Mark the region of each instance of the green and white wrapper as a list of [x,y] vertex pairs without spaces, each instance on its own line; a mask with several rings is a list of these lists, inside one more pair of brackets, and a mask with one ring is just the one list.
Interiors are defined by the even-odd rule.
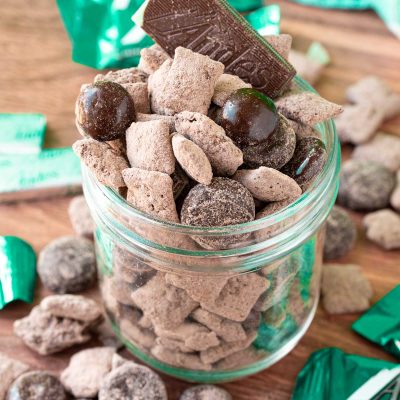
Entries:
[[381,299],[365,313],[352,325],[352,329],[365,338],[379,345],[399,359],[400,359],[400,284]]
[[0,236],[0,310],[4,308],[6,305],[15,300],[19,300],[30,303],[33,301],[36,278],[36,256],[31,246],[23,240],[14,236]]
[[0,155],[5,154],[38,154],[42,149],[46,127],[46,119],[43,114],[33,113],[16,114],[4,113],[0,113]]

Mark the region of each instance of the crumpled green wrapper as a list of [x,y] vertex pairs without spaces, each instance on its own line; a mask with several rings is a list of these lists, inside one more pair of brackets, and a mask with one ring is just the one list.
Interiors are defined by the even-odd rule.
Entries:
[[15,300],[21,300],[30,304],[33,300],[36,278],[36,256],[31,246],[23,240],[14,236],[0,236],[0,310],[4,308],[6,305]]
[[[57,0],[57,4],[68,35],[72,43],[72,58],[75,62],[99,69],[110,68],[123,68],[136,66],[140,58],[140,50],[154,43],[152,39],[140,28],[134,25],[131,18],[142,4],[144,0]],[[279,33],[279,22],[276,18],[279,13],[279,7],[273,5],[259,9],[258,14],[248,15],[256,30],[265,29],[270,25],[272,26],[266,32]],[[231,5],[240,11],[247,11],[262,6],[262,0],[230,0]]]
[[400,359],[400,284],[381,299],[365,313],[352,325],[352,329],[365,338],[381,346],[387,351]]
[[280,9],[279,5],[273,5],[262,7],[253,12],[249,14],[245,15],[245,18],[260,35],[275,35],[279,34],[280,30],[280,17],[281,19]]
[[[337,348],[326,348],[313,353],[308,360],[306,364],[300,372],[297,378],[291,400],[345,400],[363,385],[372,377],[384,369],[391,369],[399,366],[398,364],[376,359],[345,353]],[[368,400],[363,398],[358,400]]]

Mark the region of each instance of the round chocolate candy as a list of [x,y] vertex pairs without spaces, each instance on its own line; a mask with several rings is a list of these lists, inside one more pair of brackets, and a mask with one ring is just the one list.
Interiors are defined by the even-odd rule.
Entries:
[[281,168],[292,158],[296,145],[296,134],[285,117],[278,113],[279,122],[277,127],[273,133],[269,136],[267,140],[262,143],[252,146],[247,146],[242,149],[245,166],[252,169],[256,169],[262,166],[277,169]]
[[99,141],[105,141],[114,140],[123,137],[127,129],[135,120],[135,110],[133,100],[127,91],[118,83],[107,81],[100,81],[91,85],[87,85],[82,88],[77,100],[76,107],[76,123],[83,132],[93,138]]
[[327,159],[327,152],[324,144],[320,139],[313,137],[305,137],[298,141],[293,156],[289,162],[283,167],[281,171],[295,180],[304,191],[306,185],[310,183],[322,169]]
[[252,88],[242,88],[230,95],[219,112],[215,113],[216,122],[224,128],[227,135],[240,147],[259,144],[265,142],[275,129],[278,123],[278,116],[274,102],[268,97],[262,93]]

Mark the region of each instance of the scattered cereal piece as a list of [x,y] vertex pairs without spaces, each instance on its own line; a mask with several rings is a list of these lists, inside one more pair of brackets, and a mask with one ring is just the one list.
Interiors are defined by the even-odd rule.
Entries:
[[155,120],[153,121],[133,123],[126,132],[127,150],[127,154],[131,167],[138,168],[150,171],[156,171],[168,174],[173,173],[175,168],[175,160],[172,148],[168,124],[162,120]]
[[139,113],[150,114],[150,104],[147,83],[141,82],[135,83],[128,83],[122,85],[130,95],[134,103],[135,113]]
[[292,36],[288,34],[281,34],[277,35],[268,35],[264,36],[264,37],[267,41],[284,59],[288,60],[289,54],[291,48],[292,42]]
[[305,54],[301,52],[291,49],[288,58],[289,62],[293,65],[297,72],[297,74],[307,81],[311,84],[315,84],[319,79],[321,75],[324,65],[317,62],[311,59]]
[[206,400],[204,399],[211,400],[232,400],[232,396],[225,390],[216,386],[212,385],[207,385],[199,385],[191,387],[185,390],[180,397],[179,400]]
[[215,314],[209,312],[201,308],[197,308],[191,315],[193,319],[206,326],[213,331],[226,342],[230,342],[239,340],[243,340],[246,338],[246,334],[241,324],[219,316]]
[[150,349],[155,345],[155,341],[156,337],[151,330],[145,329],[141,327],[136,325],[132,321],[125,319],[121,319],[119,327],[122,335],[126,337],[130,341],[136,344],[139,348]]
[[139,68],[134,67],[132,68],[128,68],[122,69],[115,71],[109,71],[106,75],[99,74],[94,78],[94,82],[103,81],[110,81],[115,82],[121,84],[133,83],[142,82],[146,82],[148,75]]
[[395,208],[398,211],[400,211],[400,170],[398,170],[396,176],[396,185],[391,195],[390,202],[390,203],[394,209]]
[[154,326],[166,329],[173,329],[182,324],[184,320],[199,304],[191,299],[184,290],[180,289],[168,284],[165,280],[164,274],[159,273],[146,284],[132,293],[132,298],[135,303],[152,322]]
[[129,167],[127,160],[110,147],[107,143],[100,142],[92,139],[82,139],[77,141],[73,145],[73,149],[81,160],[92,172],[96,177],[99,182],[112,188],[116,189],[125,186],[121,171]]
[[19,361],[15,360],[0,352],[0,399],[3,400],[6,398],[6,395],[11,384],[21,375],[29,370],[30,368],[29,366]]
[[387,250],[400,249],[400,215],[389,209],[383,209],[366,215],[363,220],[363,224],[366,229],[366,237]]
[[168,116],[156,114],[148,114],[138,113],[137,112],[136,117],[137,122],[144,122],[157,120],[161,120],[165,121],[168,125],[170,134],[174,132],[175,132],[175,117],[173,116]]
[[131,363],[126,363],[113,370],[106,376],[101,385],[99,392],[99,400],[136,399],[167,400],[167,392],[164,384],[160,377],[152,370],[144,366]]
[[176,115],[175,125],[177,132],[187,137],[199,146],[203,150],[210,162],[216,175],[233,175],[237,169],[243,162],[243,155],[241,151],[225,133],[223,129],[208,117],[203,114],[184,111]]
[[238,170],[232,178],[233,179],[239,182],[247,188],[254,197],[260,200],[270,202],[284,200],[288,198],[294,199],[300,196],[302,192],[300,187],[295,180],[275,169],[264,167],[263,166],[253,170],[248,170],[244,169]]
[[92,330],[93,333],[102,344],[106,347],[111,347],[118,350],[124,346],[117,337],[114,332],[109,321],[110,320],[105,320],[100,324],[95,326]]
[[67,236],[56,239],[51,242],[40,252],[37,267],[38,273],[44,286],[54,292],[62,294],[65,293],[73,293],[82,291],[90,287],[96,281],[96,261],[93,243],[87,239]]
[[279,113],[279,126],[269,137],[265,142],[252,146],[248,146],[243,149],[243,157],[246,166],[253,169],[263,166],[276,169],[280,169],[292,158],[296,145],[296,135],[294,131],[291,127],[288,120]]
[[71,358],[68,366],[61,374],[61,381],[65,388],[76,397],[86,397],[91,398],[97,396],[102,380],[111,370],[111,362],[116,349],[109,347],[96,347],[83,350],[74,354]]
[[376,109],[369,104],[361,103],[354,105],[345,105],[343,108],[343,113],[335,118],[336,127],[339,138],[342,143],[347,143],[360,144],[369,140],[375,133],[382,122],[383,118],[383,114],[381,110]]
[[152,95],[157,96],[157,108],[161,108],[162,114],[171,115],[184,111],[198,112],[203,114],[207,114],[213,94],[215,85],[217,80],[224,71],[224,65],[208,57],[181,47],[175,48],[175,56],[167,75],[161,90]]
[[384,119],[388,119],[400,114],[400,95],[394,92],[389,88],[386,85],[382,80],[375,76],[368,76],[348,87],[346,94],[349,101],[355,103],[368,103],[372,105],[376,108],[383,111]]
[[10,388],[7,396],[7,400],[67,400],[67,395],[59,379],[50,373],[42,371],[31,371],[19,376],[13,383]]
[[371,211],[387,207],[389,203],[391,193],[395,185],[395,178],[394,173],[389,170],[385,167],[379,164],[370,161],[356,160],[348,160],[342,166],[340,178],[340,184],[338,198],[339,203],[344,206],[354,210],[362,210]]
[[152,348],[151,352],[154,357],[163,362],[177,367],[190,369],[191,370],[196,370],[211,371],[211,365],[209,364],[203,363],[198,354],[190,354],[178,351],[177,350],[173,351],[167,348],[160,345],[156,345],[156,346]]
[[303,92],[303,93],[291,95],[279,98],[276,102],[277,110],[286,117],[307,125],[314,125],[318,123],[335,117],[343,111],[343,107],[334,103],[330,102],[318,95],[310,92]]
[[365,160],[376,162],[395,172],[400,169],[400,137],[384,133],[377,133],[372,140],[366,143],[360,145],[355,148],[352,154],[352,158],[356,159]]
[[100,319],[102,314],[101,310],[97,303],[94,300],[78,295],[63,294],[65,295],[53,295],[45,297],[42,301],[40,306],[43,310],[48,312],[55,316],[59,317],[75,319],[81,321],[88,322],[92,322]]
[[28,347],[42,355],[52,354],[74,345],[87,342],[91,337],[86,331],[88,325],[80,321],[64,318],[58,318],[48,312],[41,309],[39,305],[32,309],[31,313],[27,316],[14,322],[14,333],[23,340]]
[[172,146],[175,157],[178,162],[189,177],[198,182],[206,185],[210,184],[213,176],[211,165],[207,157],[201,148],[193,142],[187,139],[182,134],[174,134],[172,137]]
[[360,312],[369,308],[373,292],[370,284],[367,278],[363,275],[359,266],[353,265],[328,264],[323,267],[322,285],[323,305],[327,312],[331,314],[339,314]]
[[324,247],[324,260],[331,260],[342,256],[349,252],[354,245],[357,235],[357,231],[354,223],[347,212],[342,208],[338,206],[334,206],[326,222],[326,235]]
[[218,79],[215,86],[213,95],[212,99],[213,103],[221,107],[222,107],[225,102],[232,93],[239,89],[244,88],[251,88],[251,84],[245,82],[236,75],[226,74],[222,74]]
[[69,217],[74,230],[78,235],[91,239],[93,236],[95,225],[90,213],[90,211],[84,196],[75,196],[70,202],[68,210]]
[[136,168],[130,168],[123,171],[123,175],[125,182],[128,187],[128,194],[127,201],[132,205],[140,210],[165,221],[179,222],[179,220],[173,194],[173,181],[169,175],[155,171],[148,171]]
[[123,365],[128,363],[131,364],[136,364],[133,360],[129,360],[123,357],[116,353],[114,353],[112,357],[111,368],[113,370]]
[[171,59],[169,56],[159,45],[155,44],[147,48],[143,48],[140,52],[141,57],[138,66],[139,69],[150,75],[156,71],[167,59]]
[[290,125],[294,131],[296,135],[297,140],[300,140],[305,137],[314,137],[319,139],[322,140],[321,135],[321,134],[317,129],[312,126],[303,124],[293,120],[288,120]]

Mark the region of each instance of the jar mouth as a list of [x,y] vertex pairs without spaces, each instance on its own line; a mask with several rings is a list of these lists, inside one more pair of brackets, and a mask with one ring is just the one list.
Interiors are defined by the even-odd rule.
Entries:
[[[122,197],[114,190],[100,183],[86,167],[83,167],[83,173],[102,195],[119,209],[124,217],[136,219],[144,224],[181,234],[201,236],[218,236],[247,233],[270,227],[295,215],[303,212],[321,197],[321,193],[335,181],[339,171],[340,165],[340,147],[333,120],[332,119],[316,125],[316,129],[321,133],[322,138],[327,150],[327,160],[322,170],[303,194],[292,203],[274,213],[259,219],[236,225],[231,225],[216,227],[211,227],[193,226],[159,220],[133,207]],[[294,81],[299,88],[303,91],[308,91],[317,92],[305,81],[296,75]]]

